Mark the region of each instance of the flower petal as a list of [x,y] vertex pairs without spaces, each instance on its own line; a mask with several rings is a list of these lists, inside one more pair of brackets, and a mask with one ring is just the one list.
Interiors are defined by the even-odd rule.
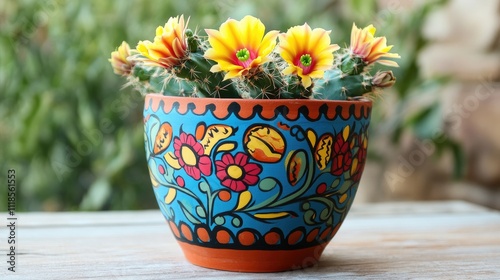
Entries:
[[303,88],[307,88],[311,86],[312,82],[311,77],[308,75],[299,75],[302,79],[301,81],[303,86],[305,87]]
[[248,160],[248,156],[247,156],[243,153],[237,153],[234,159],[235,164],[240,165],[238,166],[243,166],[243,165],[247,164]]
[[[208,40],[211,47],[205,53],[204,57],[217,62],[217,67],[213,66],[211,69],[212,72],[226,71],[225,79],[229,79],[241,76],[246,76],[250,69],[258,67],[268,61],[268,55],[272,52],[276,45],[276,38],[278,35],[278,31],[271,31],[264,35],[265,31],[265,25],[258,19],[251,16],[246,16],[240,21],[229,19],[220,26],[219,30],[209,29],[205,30],[208,35]],[[248,58],[241,60],[235,55],[240,50],[248,51]]]
[[212,172],[212,163],[209,157],[207,156],[204,156],[200,157],[198,162],[198,166],[201,172],[202,173],[206,176],[209,176]]
[[243,180],[244,183],[249,186],[252,186],[257,184],[259,180],[259,178],[258,176],[250,175],[246,175]]
[[[333,66],[334,58],[333,52],[339,48],[337,44],[331,44],[330,35],[331,31],[319,28],[312,29],[306,22],[303,26],[295,26],[289,29],[286,33],[279,36],[279,51],[282,58],[288,63],[288,67],[283,70],[283,74],[287,75],[294,74],[298,75],[301,79],[302,85],[306,88],[311,86],[312,82],[311,78],[323,77],[325,71]],[[311,60],[305,65],[301,58],[309,56]]]
[[141,54],[147,58],[147,62],[153,63],[166,68],[170,68],[186,57],[187,51],[187,43],[185,35],[186,26],[184,22],[184,18],[182,14],[181,16],[171,17],[164,26],[158,26],[155,31],[155,37],[153,41],[140,41],[136,48]]
[[393,46],[387,46],[387,41],[385,37],[374,37],[376,29],[373,25],[369,25],[362,29],[358,28],[353,22],[353,26],[351,32],[351,43],[350,50],[352,54],[357,56],[361,58],[369,65],[377,62],[388,66],[398,66],[395,62],[391,63],[386,60],[380,60],[380,58],[400,58],[399,54],[389,53]]

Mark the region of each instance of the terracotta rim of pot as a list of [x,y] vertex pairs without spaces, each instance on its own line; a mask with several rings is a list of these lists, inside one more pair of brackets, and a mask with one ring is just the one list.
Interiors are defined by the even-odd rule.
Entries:
[[[331,100],[309,99],[239,99],[217,98],[206,98],[184,97],[166,96],[158,94],[146,94],[144,110],[152,107],[153,111],[157,111],[161,105],[166,114],[175,108],[182,114],[190,110],[199,115],[205,114],[209,109],[219,119],[227,118],[231,114],[235,114],[241,119],[250,119],[257,113],[264,119],[271,120],[275,118],[280,114],[284,116],[289,120],[296,120],[301,114],[311,120],[315,120],[319,119],[324,115],[326,119],[333,120],[339,115],[342,119],[346,120],[354,115],[357,119],[362,118],[367,118],[370,114],[372,106],[372,101],[364,98],[353,100]],[[240,106],[241,102],[248,106]],[[172,102],[163,102],[166,100],[172,100]],[[339,106],[330,106],[337,103]],[[212,106],[216,102],[218,106]],[[261,109],[255,110],[257,106]]]

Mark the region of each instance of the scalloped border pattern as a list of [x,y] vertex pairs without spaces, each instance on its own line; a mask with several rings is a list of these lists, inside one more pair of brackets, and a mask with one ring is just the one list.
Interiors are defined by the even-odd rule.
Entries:
[[172,97],[155,94],[148,94],[145,99],[145,110],[150,108],[156,113],[161,106],[163,110],[166,114],[175,109],[181,114],[186,114],[189,110],[198,115],[203,115],[210,111],[218,119],[223,120],[228,118],[232,114],[243,120],[254,118],[255,114],[259,114],[262,119],[271,120],[276,118],[280,115],[291,121],[298,119],[301,114],[310,120],[318,120],[324,115],[326,119],[333,120],[339,116],[343,119],[346,120],[353,116],[357,119],[367,118],[371,115],[372,102],[368,100],[342,101],[319,100],[273,99],[224,99],[202,98],[178,97]]

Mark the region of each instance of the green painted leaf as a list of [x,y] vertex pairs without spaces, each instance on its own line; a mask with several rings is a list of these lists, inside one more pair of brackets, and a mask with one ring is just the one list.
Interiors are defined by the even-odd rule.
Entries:
[[204,207],[198,206],[196,208],[196,213],[197,213],[199,217],[204,218],[206,218],[206,213],[204,209],[202,208]]
[[218,225],[223,225],[225,222],[225,218],[222,216],[217,216],[214,220],[214,222]]
[[352,181],[348,180],[345,180],[344,182],[338,191],[338,193],[342,194],[346,192],[352,185]]
[[207,193],[208,192],[210,188],[209,184],[203,181],[204,182],[200,182],[198,186],[200,191],[204,193]]
[[263,208],[267,206],[275,201],[276,201],[276,199],[280,194],[280,192],[278,192],[276,193],[265,200],[257,204],[247,208],[246,211],[251,211]]
[[340,183],[340,179],[336,178],[338,179],[335,179],[332,183],[330,187],[332,189],[334,189],[338,187]]
[[147,123],[147,131],[149,132],[148,139],[149,140],[147,140],[149,144],[148,147],[149,152],[152,154],[154,150],[155,138],[159,130],[160,126],[160,120],[155,116],[151,116]]
[[327,220],[331,215],[332,211],[327,207],[323,209],[320,214],[320,219],[323,221]]
[[233,221],[231,222],[234,227],[241,227],[242,222],[240,218],[239,217],[235,217],[231,220]]
[[180,206],[185,216],[191,223],[196,224],[201,224],[201,222],[191,213],[189,209],[188,210],[180,200],[179,202]]
[[306,211],[305,210],[304,217],[304,222],[309,225],[311,225],[315,224],[314,217],[315,219],[316,213],[314,212],[315,211],[311,209]]
[[259,184],[259,189],[266,192],[271,190],[275,188],[278,184],[278,182],[273,178],[266,178],[262,180],[261,181]]

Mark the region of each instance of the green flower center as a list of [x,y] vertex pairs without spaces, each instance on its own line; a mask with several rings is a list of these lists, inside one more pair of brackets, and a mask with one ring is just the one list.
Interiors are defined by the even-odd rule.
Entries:
[[307,66],[306,67],[311,65],[312,61],[312,57],[308,54],[305,54],[300,57],[300,62],[303,66]]
[[238,59],[239,60],[243,62],[247,61],[250,57],[250,53],[246,48],[242,48],[244,49],[241,49],[236,52],[236,56]]

